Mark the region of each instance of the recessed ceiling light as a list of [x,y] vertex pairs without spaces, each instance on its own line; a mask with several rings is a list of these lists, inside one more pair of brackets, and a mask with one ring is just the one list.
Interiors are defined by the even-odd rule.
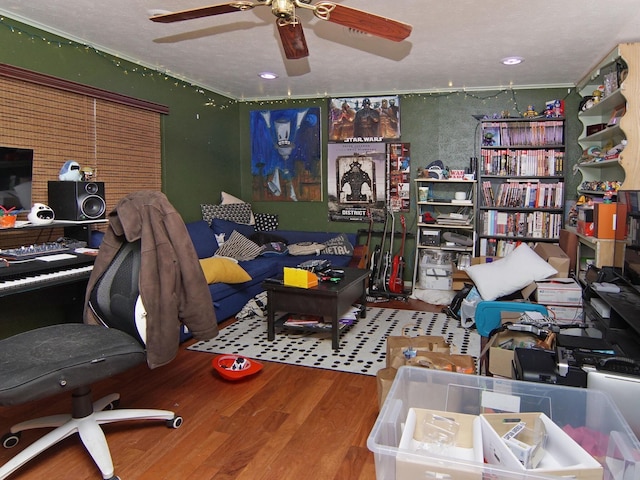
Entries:
[[272,80],[278,78],[278,75],[272,72],[261,72],[258,76],[264,79]]
[[512,57],[507,57],[502,59],[501,62],[505,65],[517,65],[523,62],[525,60],[521,57],[515,56],[510,56]]

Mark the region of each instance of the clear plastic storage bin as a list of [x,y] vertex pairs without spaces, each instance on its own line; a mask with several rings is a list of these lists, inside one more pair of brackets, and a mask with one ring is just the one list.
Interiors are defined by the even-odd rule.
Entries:
[[[367,441],[368,448],[374,453],[377,480],[412,480],[417,478],[476,479],[490,478],[495,480],[564,478],[557,475],[543,474],[533,470],[517,470],[498,465],[457,458],[444,454],[410,450],[399,447],[410,410],[423,409],[472,415],[513,412],[535,412],[545,414],[574,441],[602,465],[602,478],[606,480],[640,480],[640,443],[609,395],[595,390],[446,372],[417,367],[401,367],[397,374]],[[592,470],[571,478],[600,479],[600,471],[595,477]]]

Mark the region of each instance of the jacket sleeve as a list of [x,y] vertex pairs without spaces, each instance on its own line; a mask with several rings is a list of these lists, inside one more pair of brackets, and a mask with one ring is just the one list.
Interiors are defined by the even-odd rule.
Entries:
[[218,328],[213,303],[204,274],[200,265],[196,252],[185,225],[178,212],[169,215],[165,218],[167,231],[172,232],[170,236],[173,248],[179,263],[180,274],[182,279],[181,286],[182,291],[176,292],[179,297],[179,316],[181,321],[197,339],[204,340],[217,336]]

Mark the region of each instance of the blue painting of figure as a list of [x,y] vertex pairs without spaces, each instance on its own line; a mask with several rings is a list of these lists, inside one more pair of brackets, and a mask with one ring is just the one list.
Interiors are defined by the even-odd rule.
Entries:
[[320,107],[298,109],[250,111],[251,159],[251,169],[253,180],[253,201],[322,201],[321,131],[320,126]]

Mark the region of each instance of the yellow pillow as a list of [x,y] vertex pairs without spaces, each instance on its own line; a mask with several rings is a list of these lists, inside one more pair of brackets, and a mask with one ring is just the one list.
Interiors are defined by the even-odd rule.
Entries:
[[209,257],[211,258],[200,259],[200,263],[206,278],[208,284],[217,283],[228,283],[232,284],[237,283],[243,283],[252,279],[250,276],[238,263],[231,259],[219,257]]

